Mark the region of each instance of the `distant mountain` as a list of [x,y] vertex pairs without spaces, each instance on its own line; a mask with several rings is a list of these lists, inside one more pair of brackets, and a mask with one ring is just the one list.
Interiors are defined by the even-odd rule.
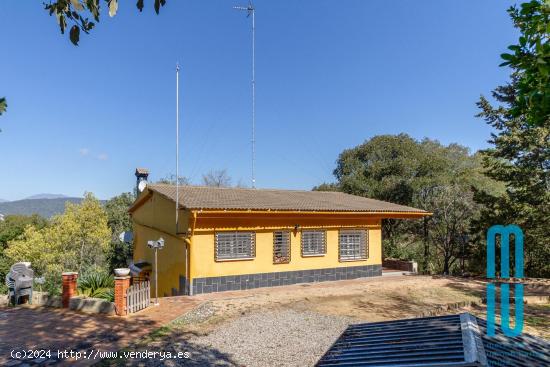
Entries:
[[61,198],[43,199],[27,199],[5,202],[0,203],[0,214],[7,215],[14,214],[27,215],[38,214],[44,217],[49,218],[56,214],[60,214],[64,212],[66,202],[79,203],[83,200],[82,198],[66,197]]
[[38,194],[27,197],[24,199],[23,200],[45,199],[52,199],[69,198],[68,196],[61,194],[56,194],[44,193],[40,193],[42,194]]
[[6,202],[9,200],[0,199],[0,203]]

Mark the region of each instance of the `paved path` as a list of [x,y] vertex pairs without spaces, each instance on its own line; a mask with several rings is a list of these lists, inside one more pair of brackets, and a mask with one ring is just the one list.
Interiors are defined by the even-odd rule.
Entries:
[[[53,365],[75,364],[71,359],[59,358],[58,351],[69,350],[90,353],[91,350],[105,352],[119,350],[127,345],[130,341],[141,337],[184,314],[200,304],[202,300],[186,297],[162,298],[159,306],[152,306],[141,312],[125,317],[94,315],[86,314],[63,309],[32,307],[0,308],[0,366]],[[51,350],[50,358],[44,355],[29,359],[19,360],[11,358],[11,350],[21,351],[40,350]],[[93,364],[99,360],[81,360],[76,364],[84,366]]]
[[[301,292],[304,286],[315,288],[323,288],[375,281],[382,278],[343,280],[336,282],[328,282],[301,284],[269,288],[260,288],[243,291],[233,291],[205,294],[190,297],[186,296],[160,298],[160,306],[152,306],[142,311],[126,317],[92,315],[61,309],[27,306],[12,308],[0,307],[0,366],[17,366],[22,367],[26,364],[53,365],[74,364],[74,361],[58,357],[58,350],[71,350],[89,353],[92,349],[104,352],[121,350],[132,341],[142,337],[159,327],[183,315],[204,302],[219,299],[245,298],[260,294],[269,294],[291,292]],[[51,350],[51,357],[20,361],[11,359],[11,350],[29,350],[44,349]],[[77,365],[88,366],[99,360],[80,360]]]

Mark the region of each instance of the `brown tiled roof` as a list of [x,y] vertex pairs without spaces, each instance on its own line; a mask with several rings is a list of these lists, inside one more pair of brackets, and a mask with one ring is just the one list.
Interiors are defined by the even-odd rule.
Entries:
[[[230,210],[258,210],[291,211],[374,212],[424,213],[429,214],[422,210],[414,208],[339,192],[306,191],[288,190],[260,189],[226,188],[195,186],[179,186],[179,193],[180,206],[187,209]],[[148,190],[158,193],[174,201],[176,197],[176,189],[175,185],[157,184],[147,185]]]

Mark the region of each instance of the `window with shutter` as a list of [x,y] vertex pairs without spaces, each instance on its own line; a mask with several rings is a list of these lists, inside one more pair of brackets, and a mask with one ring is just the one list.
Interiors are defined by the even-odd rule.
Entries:
[[368,234],[367,230],[340,230],[339,233],[339,257],[340,261],[364,260],[368,258]]
[[217,261],[221,260],[250,259],[255,257],[255,232],[220,232],[215,234],[215,258]]
[[277,231],[273,233],[273,264],[282,264],[290,262],[290,231]]
[[302,256],[322,256],[326,254],[326,231],[322,230],[303,230],[301,237],[301,244]]

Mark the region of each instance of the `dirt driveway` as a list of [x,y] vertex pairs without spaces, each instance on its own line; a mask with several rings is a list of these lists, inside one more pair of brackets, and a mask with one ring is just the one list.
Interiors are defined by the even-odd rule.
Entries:
[[[137,363],[147,366],[171,365],[194,366],[310,366],[316,362],[350,323],[365,322],[464,312],[466,311],[482,315],[484,311],[482,300],[485,290],[485,283],[481,281],[453,278],[420,276],[361,279],[287,286],[236,292],[227,292],[195,296],[190,298],[203,302],[200,306],[150,337],[130,346],[130,350],[186,351],[190,353],[190,359],[162,361],[148,359],[104,361],[103,365],[133,365]],[[550,325],[550,306],[546,304],[527,304],[525,332],[544,336]],[[526,287],[526,296],[549,296],[548,287],[538,288]],[[538,315],[535,323],[529,317]]]

